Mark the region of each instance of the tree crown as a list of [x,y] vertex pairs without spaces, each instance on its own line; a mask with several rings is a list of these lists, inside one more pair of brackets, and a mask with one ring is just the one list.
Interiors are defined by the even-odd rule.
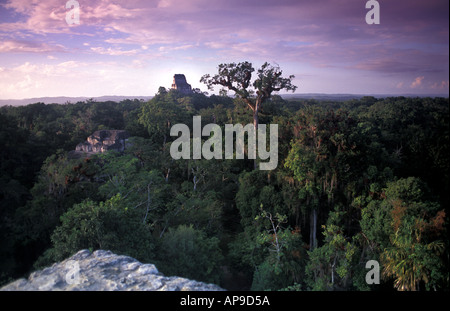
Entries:
[[[236,64],[237,63],[220,64],[218,67],[218,74],[212,76],[208,74],[203,75],[200,82],[205,83],[209,90],[213,90],[215,85],[219,85],[226,89],[234,91],[237,97],[243,98],[253,111],[257,109],[264,101],[270,98],[273,92],[284,90],[296,92],[297,86],[292,84],[292,79],[296,77],[292,74],[287,78],[282,78],[282,71],[278,65],[273,66],[266,61],[257,72],[257,77],[251,85],[252,74],[255,70],[250,62],[247,61]],[[256,101],[254,103],[252,99]]]

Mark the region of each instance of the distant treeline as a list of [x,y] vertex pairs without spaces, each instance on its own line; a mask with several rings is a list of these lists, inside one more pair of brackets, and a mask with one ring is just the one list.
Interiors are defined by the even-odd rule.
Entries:
[[[343,101],[287,98],[275,96],[265,103],[259,117],[260,124],[276,123],[279,127],[279,166],[273,171],[254,170],[253,160],[172,160],[169,151],[174,137],[170,136],[170,127],[180,122],[192,127],[192,116],[201,115],[203,124],[252,124],[252,113],[240,99],[198,93],[187,96],[161,88],[150,101],[132,100],[97,102],[93,100],[62,104],[36,104],[0,107],[0,283],[7,282],[69,256],[81,249],[106,249],[155,264],[164,274],[181,276],[218,284],[228,289],[285,290],[449,290],[449,252],[448,226],[449,184],[449,98],[365,97]],[[94,132],[102,129],[125,129],[132,135],[130,147],[123,153],[112,152],[79,159],[70,159],[67,154]],[[366,284],[366,263],[369,259],[380,262],[381,285]]]

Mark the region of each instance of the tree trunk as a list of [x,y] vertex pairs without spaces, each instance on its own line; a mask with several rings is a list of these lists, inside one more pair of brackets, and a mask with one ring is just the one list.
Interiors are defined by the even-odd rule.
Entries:
[[317,226],[317,212],[316,208],[314,208],[311,215],[310,220],[310,250],[312,250],[316,248],[317,244],[316,238]]
[[150,208],[151,201],[150,190],[150,184],[148,184],[147,189],[147,208],[146,213],[144,217],[143,222],[145,224]]
[[259,107],[258,107],[254,110],[253,117],[253,122],[255,129],[256,132],[258,130],[259,120],[258,111],[259,113]]
[[167,183],[169,179],[170,169],[171,168],[169,168],[165,177],[165,182]]
[[333,265],[331,267],[331,283],[333,287],[334,284],[334,262]]
[[313,212],[314,229],[313,234],[313,238],[314,248],[318,247],[317,246],[317,241],[316,237],[317,229],[317,212],[316,207]]

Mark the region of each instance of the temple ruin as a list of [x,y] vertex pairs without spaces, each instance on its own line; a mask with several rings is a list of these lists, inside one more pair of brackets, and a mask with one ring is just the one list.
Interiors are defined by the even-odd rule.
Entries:
[[184,74],[175,74],[173,80],[173,82],[171,88],[174,89],[178,90],[180,93],[188,95],[193,93],[191,85],[187,83],[186,78]]

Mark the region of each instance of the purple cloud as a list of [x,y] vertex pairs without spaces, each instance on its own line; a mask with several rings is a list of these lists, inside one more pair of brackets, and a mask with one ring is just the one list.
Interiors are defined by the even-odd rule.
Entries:
[[[80,0],[80,26],[69,26],[65,21],[65,1],[53,0],[31,2],[27,0],[8,0],[0,9],[16,13],[17,19],[10,18],[0,23],[0,54],[22,53],[43,54],[63,52],[76,60],[117,61],[119,67],[144,68],[166,70],[179,66],[186,67],[184,61],[189,60],[189,71],[213,71],[218,63],[247,60],[257,63],[267,61],[288,64],[290,73],[310,77],[318,75],[345,76],[350,83],[345,92],[353,91],[363,75],[370,76],[380,93],[384,93],[383,82],[390,76],[384,87],[408,86],[418,77],[424,77],[421,87],[433,91],[439,90],[448,85],[449,27],[449,2],[445,0],[379,0],[381,19],[380,25],[367,25],[365,21],[365,0],[344,0],[340,1],[322,0],[311,1],[287,0],[274,1],[264,0],[189,0],[129,0],[125,2],[116,2],[104,0]],[[6,68],[7,64],[0,61],[0,65]]]

